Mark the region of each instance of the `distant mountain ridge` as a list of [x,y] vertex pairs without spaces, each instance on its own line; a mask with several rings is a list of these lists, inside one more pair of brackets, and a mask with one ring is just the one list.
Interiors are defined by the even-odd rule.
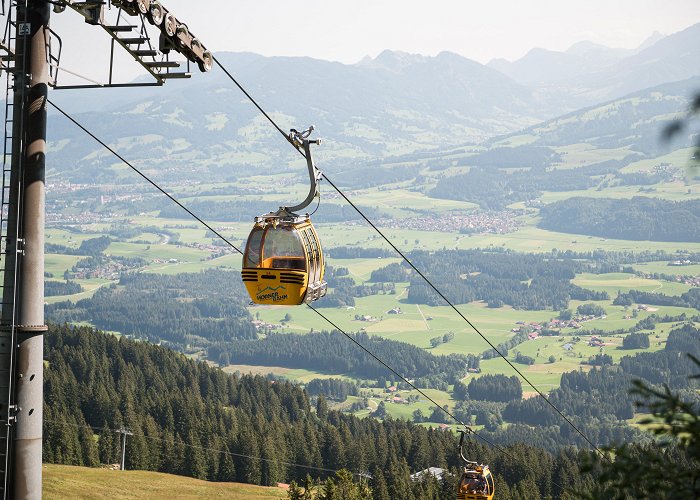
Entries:
[[[391,156],[404,150],[418,151],[468,142],[478,142],[534,124],[547,117],[529,90],[496,71],[452,53],[442,53],[435,57],[410,56],[387,51],[370,63],[349,65],[305,58],[267,57],[246,53],[221,53],[216,56],[283,129],[306,127],[313,123],[324,138],[334,138],[322,147],[326,158],[335,159],[341,157],[366,158]],[[252,164],[273,170],[298,158],[246,98],[221,71],[197,76],[188,82],[156,89],[146,88],[135,92],[117,91],[110,100],[110,90],[76,93],[54,93],[51,97],[69,113],[73,114],[99,136],[109,141],[120,141],[148,165],[157,165],[167,156],[173,168],[182,168],[196,160],[198,166],[238,165],[248,167]],[[82,133],[66,125],[61,119],[49,121],[49,139],[61,145],[58,162],[71,165],[86,163],[98,165],[107,160],[98,146],[82,139]],[[85,103],[99,104],[98,111],[75,113],[75,109],[85,109]]]
[[[628,100],[625,109],[633,113],[640,129],[638,144],[647,139],[649,129],[658,130],[654,100],[668,113],[679,113],[694,81],[686,79],[700,73],[700,31],[700,23],[631,53],[588,43],[575,44],[565,54],[533,49],[523,62],[522,71],[533,73],[525,63],[539,60],[549,74],[558,73],[563,80],[538,87],[521,84],[493,68],[446,51],[432,57],[389,51],[351,65],[298,57],[266,57],[249,53],[217,53],[218,59],[271,115],[283,130],[315,124],[319,136],[327,139],[321,149],[324,161],[344,171],[406,155],[445,151],[468,144],[487,144],[495,138],[516,134],[523,130],[536,130],[539,136],[555,125],[561,132],[567,127],[579,137],[589,136],[601,143],[635,143],[615,134],[629,134],[629,126],[614,117],[607,119],[605,134],[596,133],[590,115],[578,124],[566,124],[566,115],[655,86],[660,94],[632,112],[637,103]],[[233,178],[254,167],[259,173],[283,171],[299,159],[239,90],[218,70],[205,75],[196,74],[190,81],[170,82],[162,88],[118,89],[51,93],[51,98],[102,138],[115,145],[157,176],[180,172],[209,176],[211,180]],[[75,180],[115,179],[114,160],[79,131],[52,113],[49,122],[49,167]],[[551,145],[563,138],[555,134],[540,139]],[[604,67],[581,76],[571,76],[585,68]],[[671,81],[685,80],[685,94]],[[567,83],[566,74],[576,83]]]
[[[692,94],[700,89],[700,75],[683,81],[667,83],[628,94],[619,98],[575,111],[522,130],[510,137],[522,134],[530,136],[530,145],[549,146],[559,146],[569,144],[586,143],[602,148],[625,148],[645,154],[656,154],[668,149],[669,145],[661,143],[661,134],[664,124],[673,117],[681,117],[688,108]],[[496,138],[486,142],[490,144],[500,141],[505,138]]]
[[560,52],[537,48],[531,50],[522,59],[512,62],[501,59],[493,60],[486,65],[497,70],[526,86],[544,88],[543,95],[561,102],[565,95],[569,95],[569,104],[581,107],[616,98],[642,89],[669,82],[684,80],[700,74],[700,23],[665,37],[655,32],[636,49],[631,50],[610,48],[590,42],[579,42],[564,52]]

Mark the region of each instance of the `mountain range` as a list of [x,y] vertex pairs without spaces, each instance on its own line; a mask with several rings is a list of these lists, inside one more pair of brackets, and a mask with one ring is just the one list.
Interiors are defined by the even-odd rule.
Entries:
[[[445,151],[459,146],[480,144],[524,130],[548,131],[544,141],[551,144],[587,127],[595,135],[600,120],[606,120],[606,143],[616,143],[632,135],[622,113],[590,113],[590,109],[605,102],[608,110],[621,109],[634,114],[636,123],[659,130],[658,120],[684,112],[688,96],[700,87],[696,78],[700,72],[700,23],[670,36],[651,40],[632,52],[582,42],[561,53],[536,49],[514,64],[496,60],[484,65],[447,51],[431,57],[388,51],[353,65],[296,57],[266,57],[249,53],[221,53],[216,56],[283,129],[300,128],[313,124],[326,141],[321,150],[324,162],[340,164],[344,169],[358,163],[366,164],[417,152]],[[284,171],[297,157],[254,107],[220,70],[196,75],[190,80],[167,83],[163,88],[113,89],[52,92],[50,98],[103,139],[162,175],[177,171],[206,173],[214,178],[229,178],[252,167],[264,172]],[[49,169],[75,179],[114,179],[113,159],[79,131],[52,113],[49,122]],[[571,120],[580,108],[584,120]]]

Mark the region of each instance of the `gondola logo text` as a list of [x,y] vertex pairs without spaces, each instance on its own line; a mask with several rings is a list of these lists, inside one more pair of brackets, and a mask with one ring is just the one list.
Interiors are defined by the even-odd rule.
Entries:
[[[289,297],[286,293],[286,287],[280,286],[274,289],[269,286],[256,293],[256,300],[262,301],[266,301],[270,300],[273,302],[278,302],[286,300]],[[280,293],[279,289],[282,289],[284,293]]]

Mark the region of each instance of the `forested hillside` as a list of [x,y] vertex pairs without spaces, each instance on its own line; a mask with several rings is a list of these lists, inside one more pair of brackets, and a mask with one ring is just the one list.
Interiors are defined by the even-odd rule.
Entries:
[[59,323],[89,321],[102,329],[114,331],[153,342],[164,342],[171,347],[180,350],[185,350],[188,345],[203,349],[213,342],[229,344],[235,339],[256,338],[257,334],[245,306],[248,300],[236,274],[229,271],[214,269],[196,273],[182,273],[174,276],[142,273],[123,274],[119,283],[98,289],[92,298],[80,300],[76,303],[62,302],[46,306],[46,314],[50,321]]
[[[264,340],[250,341],[239,341],[229,348],[225,346],[215,345],[209,349],[209,358],[215,360],[221,359],[223,355],[233,364],[244,364],[306,368],[335,373],[351,374],[359,378],[370,379],[384,378],[389,374],[383,366],[339,332],[319,332],[302,335],[286,334],[270,334]],[[416,378],[419,386],[430,387],[440,384],[446,386],[464,377],[470,368],[476,369],[480,366],[478,356],[456,354],[435,356],[424,350],[406,343],[359,333],[353,336],[357,342],[382,359],[392,359],[392,368],[412,378]]]
[[[339,468],[371,473],[375,499],[388,500],[388,492],[402,492],[402,499],[451,498],[455,485],[447,484],[442,497],[437,486],[409,480],[410,473],[432,466],[453,467],[458,465],[455,436],[450,432],[425,428],[400,420],[359,419],[329,410],[322,397],[313,409],[305,392],[290,383],[249,376],[235,377],[164,348],[102,334],[91,329],[52,326],[46,337],[45,428],[44,459],[49,462],[92,466],[119,461],[119,442],[114,430],[125,426],[134,433],[127,441],[127,468],[162,471],[218,481],[236,481],[270,485],[280,481],[301,480],[307,475],[324,477]],[[578,473],[579,454],[571,451],[548,452],[522,443],[499,450],[469,440],[466,455],[490,464],[495,471],[501,499],[511,498],[510,490],[521,493],[515,498],[562,497],[565,488],[585,489],[593,480]]]
[[541,219],[539,227],[549,230],[627,240],[692,242],[700,242],[700,199],[677,202],[638,196],[630,199],[610,199],[575,197],[552,203],[543,207],[540,211]]
[[[459,251],[413,252],[410,256],[418,269],[430,269],[428,276],[451,301],[460,304],[482,299],[492,307],[499,307],[506,304],[523,309],[565,309],[571,299],[586,300],[602,300],[608,298],[607,293],[585,289],[570,283],[576,273],[586,269],[594,270],[596,266],[571,258],[561,256],[533,254],[522,254],[499,250],[476,250]],[[442,299],[418,276],[410,274],[410,288],[408,298],[411,303],[443,304]]]
[[[549,393],[550,401],[573,420],[589,439],[600,444],[615,442],[640,442],[644,440],[641,432],[623,422],[634,417],[635,412],[650,410],[647,406],[635,407],[635,400],[628,397],[633,380],[641,380],[655,386],[666,385],[694,404],[700,404],[700,396],[697,392],[700,382],[692,378],[698,369],[688,354],[700,358],[700,330],[691,324],[686,324],[671,331],[664,350],[621,357],[619,366],[604,366],[587,371],[572,371],[562,375],[561,386]],[[487,424],[487,430],[491,429],[490,437],[500,442],[526,442],[552,450],[566,442],[573,442],[585,448],[585,441],[560,419],[541,398],[532,398],[501,403],[484,403],[473,401],[469,389],[461,393],[463,400],[457,404],[456,411],[460,418],[469,420],[475,415],[477,423]],[[497,424],[504,421],[515,425],[497,429]]]
[[[615,172],[614,166],[606,163],[568,170],[549,170],[545,168],[557,159],[555,155],[544,157],[538,153],[531,156],[525,154],[518,158],[513,158],[496,150],[496,154],[504,158],[506,164],[512,163],[515,168],[523,169],[508,174],[496,168],[474,167],[466,173],[443,177],[428,193],[431,197],[473,202],[479,204],[484,210],[502,210],[507,206],[518,201],[531,200],[538,198],[544,190],[557,191],[584,190],[597,185],[602,176]],[[466,165],[471,164],[471,158],[464,160]],[[480,161],[478,157],[475,161]]]

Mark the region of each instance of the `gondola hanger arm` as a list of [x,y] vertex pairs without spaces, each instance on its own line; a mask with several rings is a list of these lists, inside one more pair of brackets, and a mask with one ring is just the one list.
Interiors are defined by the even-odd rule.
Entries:
[[309,174],[310,188],[307,197],[300,203],[294,206],[288,207],[280,207],[280,210],[290,213],[296,212],[302,210],[311,204],[316,196],[319,196],[319,192],[318,185],[323,175],[321,171],[317,169],[313,161],[310,145],[320,145],[321,139],[308,139],[314,129],[313,125],[301,132],[292,128],[288,136],[291,143],[298,149],[303,151],[306,159]]

